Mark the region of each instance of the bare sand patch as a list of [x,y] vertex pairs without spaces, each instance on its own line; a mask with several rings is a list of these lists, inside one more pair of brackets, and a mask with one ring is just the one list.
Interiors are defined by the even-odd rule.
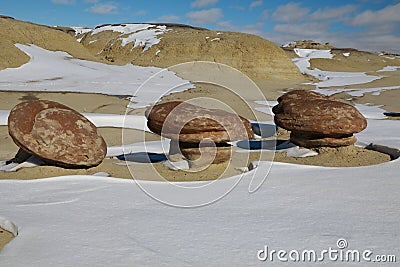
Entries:
[[129,100],[124,96],[112,96],[100,94],[61,92],[28,92],[6,91],[0,91],[0,109],[7,110],[11,109],[16,105],[24,101],[33,100],[49,100],[59,102],[72,108],[79,112],[88,113],[102,113],[121,114],[125,114],[127,104],[128,106]]
[[0,228],[0,250],[8,243],[14,238],[14,235],[11,233],[7,231],[2,228]]
[[309,157],[301,158],[287,157],[285,152],[280,152],[276,153],[275,157],[275,161],[280,162],[292,163],[294,164],[311,165],[329,167],[350,167],[365,166],[383,163],[391,160],[389,155],[375,151],[366,149],[361,147],[353,146],[345,146],[347,147],[332,148],[324,147],[317,149],[312,149],[320,154]]

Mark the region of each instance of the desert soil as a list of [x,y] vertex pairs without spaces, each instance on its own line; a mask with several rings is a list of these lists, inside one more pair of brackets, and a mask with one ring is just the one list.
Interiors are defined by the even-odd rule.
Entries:
[[11,233],[7,231],[2,228],[0,228],[0,250],[9,242],[14,238],[13,234],[11,234]]

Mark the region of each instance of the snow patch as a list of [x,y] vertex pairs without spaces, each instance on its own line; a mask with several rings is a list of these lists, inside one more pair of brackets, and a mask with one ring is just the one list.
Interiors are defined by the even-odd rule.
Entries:
[[31,57],[29,62],[17,68],[9,68],[0,71],[0,90],[11,91],[35,91],[60,92],[103,93],[101,94],[124,96],[133,96],[132,102],[129,106],[133,108],[145,107],[152,104],[158,100],[160,96],[173,92],[186,90],[190,88],[195,88],[193,84],[176,76],[174,72],[164,69],[153,67],[144,67],[128,64],[123,66],[111,65],[95,62],[77,59],[65,52],[55,52],[44,49],[34,45],[28,45],[16,44],[17,47]]
[[324,71],[317,69],[319,68],[310,69],[310,64],[309,60],[313,58],[326,58],[330,59],[334,57],[329,50],[303,49],[295,48],[294,51],[300,58],[293,58],[292,60],[303,74],[307,74],[315,77],[321,81],[321,82],[314,84],[318,87],[328,87],[349,85],[356,84],[368,83],[375,80],[382,78],[381,76],[370,76],[363,72],[336,72]]
[[400,66],[387,66],[382,69],[377,71],[378,72],[388,72],[397,71],[397,69],[400,69]]
[[9,220],[2,217],[0,217],[0,227],[16,236],[18,235],[18,228],[14,223]]
[[322,89],[319,88],[313,91],[329,96],[330,96],[335,94],[344,92],[352,96],[357,97],[361,97],[365,94],[368,93],[372,93],[372,95],[376,96],[380,95],[380,93],[385,91],[392,90],[400,89],[400,86],[392,86],[388,87],[368,88],[342,88],[330,89],[326,88]]
[[385,110],[381,108],[384,105],[375,106],[368,104],[355,104],[355,106],[364,117],[368,119],[384,119],[387,117],[382,113],[386,112]]
[[163,25],[139,24],[123,24],[121,25],[108,25],[100,27],[92,31],[91,35],[95,35],[104,31],[111,31],[121,33],[119,40],[123,41],[120,45],[125,46],[130,43],[134,42],[133,49],[139,46],[143,47],[143,51],[147,50],[154,45],[159,43],[161,40],[158,36],[163,34],[167,31],[167,26]]

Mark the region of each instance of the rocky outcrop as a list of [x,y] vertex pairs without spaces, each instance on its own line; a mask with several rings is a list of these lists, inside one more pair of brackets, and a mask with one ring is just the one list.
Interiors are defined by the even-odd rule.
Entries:
[[276,125],[291,132],[291,141],[296,144],[306,147],[312,147],[329,146],[334,147],[354,144],[356,140],[353,134],[361,131],[366,128],[367,122],[363,115],[355,108],[351,105],[323,95],[313,92],[298,90],[294,90],[278,98],[278,104],[272,108],[276,118],[274,118]]
[[146,111],[146,116],[148,120],[147,124],[150,130],[164,137],[172,139],[171,144],[170,154],[175,154],[179,151],[188,159],[191,167],[199,167],[214,163],[221,163],[229,160],[232,152],[232,147],[225,142],[246,139],[254,139],[254,134],[251,128],[251,124],[244,118],[234,114],[218,109],[208,109],[184,102],[174,101],[155,105]]
[[291,49],[297,48],[306,49],[331,49],[335,48],[334,46],[327,42],[327,43],[322,44],[318,42],[311,40],[296,40],[298,41],[291,42],[283,47]]
[[67,168],[96,166],[101,163],[105,156],[107,151],[107,147],[104,140],[97,132],[97,127],[79,113],[72,109],[66,106],[56,102],[44,100],[37,100],[20,103],[11,110],[8,120],[8,125],[9,133],[15,143],[24,151],[39,158],[48,163]]

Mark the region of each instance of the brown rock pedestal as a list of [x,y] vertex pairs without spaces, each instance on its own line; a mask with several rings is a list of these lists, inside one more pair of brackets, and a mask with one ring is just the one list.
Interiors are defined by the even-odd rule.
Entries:
[[278,98],[278,105],[273,107],[274,117],[276,125],[289,131],[291,131],[290,140],[294,143],[300,146],[309,148],[326,146],[327,147],[336,147],[352,145],[356,142],[356,138],[352,135],[361,131],[366,128],[367,122],[365,118],[356,108],[351,105],[315,92],[300,90],[294,90]]
[[148,120],[147,124],[150,130],[164,137],[171,139],[170,150],[170,160],[181,154],[188,160],[191,168],[196,167],[202,167],[227,161],[231,158],[233,147],[226,143],[230,141],[253,139],[255,134],[252,131],[250,122],[241,116],[218,109],[207,109],[202,107],[179,101],[174,101],[161,104],[157,104],[146,111],[146,116]]
[[97,128],[91,122],[78,112],[66,106],[56,102],[44,100],[22,102],[11,110],[8,120],[8,127],[9,133],[15,143],[24,151],[39,158],[48,163],[67,168],[86,167],[91,167],[100,164],[106,155],[107,151],[107,147],[104,140],[97,132]]

